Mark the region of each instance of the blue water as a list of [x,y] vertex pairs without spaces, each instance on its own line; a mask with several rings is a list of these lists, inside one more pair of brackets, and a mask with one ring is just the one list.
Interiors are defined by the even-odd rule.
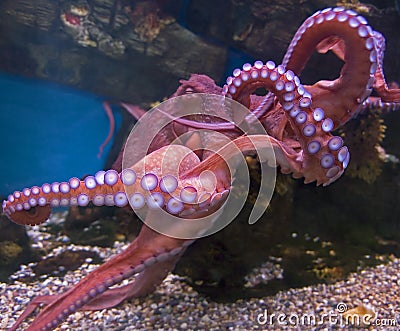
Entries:
[[26,79],[6,74],[0,74],[0,138],[2,143],[0,169],[0,195],[7,195],[15,190],[42,184],[46,182],[65,181],[74,176],[78,177],[95,172],[103,168],[111,143],[106,147],[101,158],[97,158],[99,147],[104,140],[108,133],[109,125],[108,119],[102,107],[102,99],[98,96],[38,80]]

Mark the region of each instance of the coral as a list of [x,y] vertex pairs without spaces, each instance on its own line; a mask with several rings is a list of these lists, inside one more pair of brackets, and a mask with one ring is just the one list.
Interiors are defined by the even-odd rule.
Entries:
[[160,32],[165,26],[174,22],[174,18],[164,15],[161,10],[160,5],[157,1],[137,1],[133,7],[129,6],[125,7],[125,12],[129,15],[132,22],[134,26],[134,30],[138,35],[140,40],[147,43],[151,42],[156,39]]
[[374,182],[381,173],[382,171],[383,160],[385,159],[385,153],[380,144],[384,138],[386,127],[381,116],[382,112],[381,109],[368,109],[340,129],[340,134],[345,141],[352,152],[351,157],[351,161],[346,171],[347,174],[354,178],[358,178],[370,183]]
[[336,3],[337,6],[345,7],[344,8],[353,10],[363,15],[369,15],[377,13],[379,13],[379,9],[371,4],[365,4],[360,2],[356,0],[341,0]]
[[0,242],[0,262],[3,264],[8,264],[15,260],[22,251],[22,247],[15,243],[11,241],[4,241]]

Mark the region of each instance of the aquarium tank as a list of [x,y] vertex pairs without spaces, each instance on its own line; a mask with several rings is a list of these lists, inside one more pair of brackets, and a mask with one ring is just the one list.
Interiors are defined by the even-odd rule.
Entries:
[[0,5],[0,136],[3,143],[0,176],[1,215],[0,220],[0,330],[288,330],[345,329],[398,330],[400,322],[400,204],[400,37],[400,1],[268,0],[175,0],[4,0]]

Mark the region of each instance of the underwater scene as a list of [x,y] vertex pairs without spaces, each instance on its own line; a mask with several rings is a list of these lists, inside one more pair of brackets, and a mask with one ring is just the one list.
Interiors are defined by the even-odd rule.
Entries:
[[0,330],[48,331],[53,330],[394,330],[400,329],[400,21],[400,2],[396,0],[370,1],[175,0],[5,0],[0,2],[0,137],[3,142],[0,178]]

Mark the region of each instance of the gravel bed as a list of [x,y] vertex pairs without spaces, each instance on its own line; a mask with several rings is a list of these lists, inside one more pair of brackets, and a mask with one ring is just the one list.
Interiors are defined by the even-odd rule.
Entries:
[[[214,302],[198,293],[181,277],[171,273],[158,288],[155,293],[144,298],[129,300],[115,308],[92,312],[75,312],[57,330],[91,331],[100,330],[118,331],[123,330],[310,330],[342,330],[346,325],[346,330],[398,330],[400,323],[400,278],[399,274],[400,260],[394,257],[389,263],[366,269],[350,275],[344,280],[330,285],[322,284],[283,291],[271,296],[227,303]],[[30,301],[35,296],[61,293],[98,266],[93,264],[90,258],[76,270],[67,272],[64,277],[47,276],[40,280],[25,284],[20,279],[32,274],[33,264],[25,266],[11,276],[9,283],[0,283],[0,330],[4,330],[11,326]],[[126,244],[116,242],[113,248],[85,247],[66,244],[49,251],[49,255],[55,255],[67,250],[83,249],[96,251],[101,257],[106,259],[123,250]],[[28,231],[34,245],[51,247],[51,240],[67,242],[68,238],[54,238],[45,232],[45,227],[40,226]],[[250,275],[247,280],[255,279],[255,282],[272,278],[267,274],[269,269],[276,278],[284,277],[284,271],[269,261],[253,271],[264,275]],[[59,222],[63,215],[55,215],[50,222]],[[23,325],[22,330],[28,326],[30,318]],[[362,318],[369,314],[373,315],[372,319]],[[346,319],[346,314],[351,314],[352,318]]]

